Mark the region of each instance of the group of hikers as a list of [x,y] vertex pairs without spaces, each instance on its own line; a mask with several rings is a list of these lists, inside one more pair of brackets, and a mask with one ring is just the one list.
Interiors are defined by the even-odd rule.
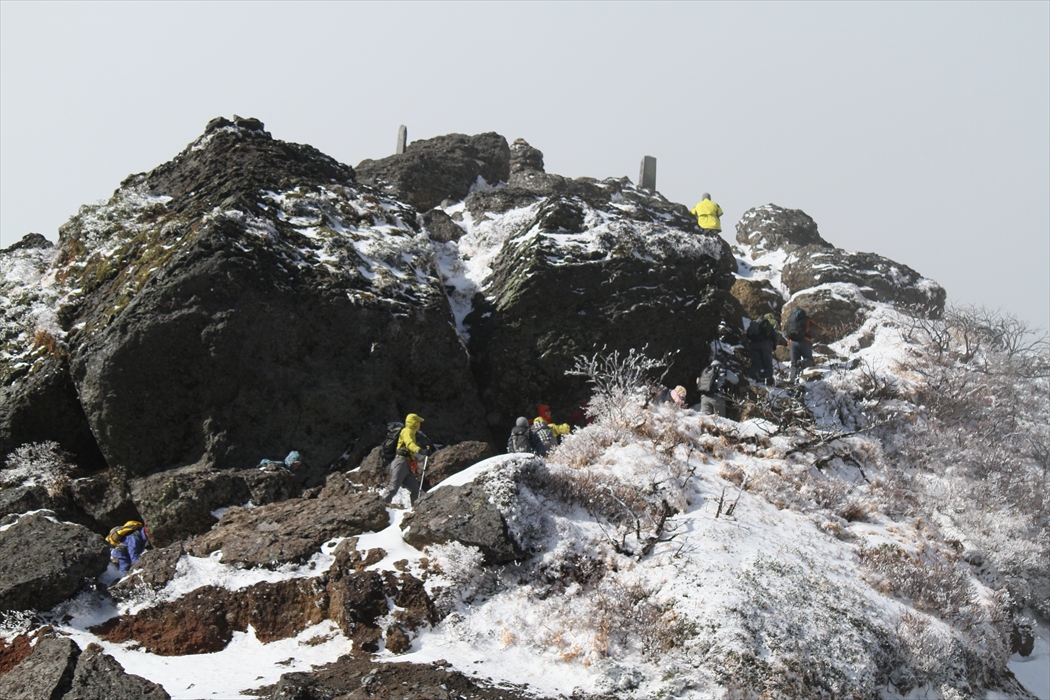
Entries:
[[[746,333],[751,379],[766,385],[774,385],[774,354],[777,346],[788,343],[790,358],[789,381],[794,382],[802,370],[813,365],[812,327],[821,328],[799,307],[789,314],[782,335],[777,326],[777,320],[771,312],[749,323]],[[390,423],[379,454],[389,469],[389,482],[379,495],[389,504],[402,486],[408,488],[412,505],[418,498],[429,458],[436,450],[434,443],[420,430],[424,418],[411,412],[402,423]],[[545,457],[571,429],[569,423],[554,423],[550,405],[539,404],[535,418],[518,417],[507,442],[507,453],[529,453]],[[700,413],[726,416],[727,385],[738,385],[740,377],[716,357],[697,379]],[[151,545],[146,525],[137,521],[128,521],[123,525],[114,527],[106,539],[111,548],[111,559],[123,576]],[[702,198],[691,210],[702,232],[716,235],[721,233],[720,217],[725,213],[705,192]],[[672,389],[661,387],[653,398],[654,403],[666,403],[682,408],[687,407],[687,390],[681,385]],[[301,464],[300,453],[293,451],[282,461],[265,459],[260,462],[259,469],[295,471]]]

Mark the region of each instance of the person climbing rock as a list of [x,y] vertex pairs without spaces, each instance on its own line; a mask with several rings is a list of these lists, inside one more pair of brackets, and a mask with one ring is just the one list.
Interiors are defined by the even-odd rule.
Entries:
[[721,230],[720,218],[724,213],[721,207],[716,203],[712,201],[709,193],[704,193],[701,200],[692,208],[691,213],[697,217],[697,221],[700,228],[703,233],[720,234]]
[[144,551],[152,548],[147,529],[143,523],[138,521],[128,521],[123,525],[112,528],[109,534],[106,538],[106,542],[111,546],[110,559],[118,568],[121,574],[125,575],[141,556]]
[[428,457],[433,451],[432,447],[421,447],[417,442],[417,434],[424,419],[416,414],[412,413],[405,418],[405,426],[400,432],[396,448],[395,457],[389,466],[390,480],[388,485],[380,495],[389,504],[402,485],[409,489],[411,503],[414,504],[418,498],[421,485],[415,474],[419,471],[417,460],[419,456]]
[[534,453],[531,441],[531,433],[529,424],[527,418],[523,416],[517,419],[515,427],[512,430],[507,445],[507,453]]
[[816,327],[823,331],[824,328],[809,318],[805,310],[800,307],[791,311],[784,326],[785,334],[789,341],[789,347],[791,368],[789,377],[790,381],[794,382],[803,369],[814,366],[812,328]]
[[700,408],[701,414],[716,414],[722,417],[727,417],[727,409],[724,389],[727,381],[735,386],[739,381],[738,375],[727,368],[716,357],[697,379],[697,385],[701,395]]
[[746,333],[748,344],[748,350],[751,362],[750,376],[755,380],[771,386],[774,382],[774,369],[773,354],[778,341],[779,334],[775,327],[775,319],[771,314],[767,314],[760,319],[751,321]]

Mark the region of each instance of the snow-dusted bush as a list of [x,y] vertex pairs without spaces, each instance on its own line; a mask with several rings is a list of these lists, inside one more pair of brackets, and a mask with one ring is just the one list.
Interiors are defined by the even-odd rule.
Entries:
[[427,586],[439,608],[447,612],[453,610],[459,603],[471,601],[478,595],[492,590],[494,583],[494,574],[483,566],[484,556],[478,547],[463,544],[453,540],[446,543],[430,545],[426,549],[430,564],[430,575],[428,579]]
[[75,472],[76,466],[69,455],[63,451],[57,443],[52,441],[46,441],[41,443],[32,443],[23,445],[7,456],[4,469],[0,471],[0,488],[43,485],[51,497],[56,497],[65,493],[70,485],[70,475]]
[[578,356],[572,369],[565,371],[567,375],[584,377],[593,387],[593,394],[587,406],[587,415],[592,418],[620,428],[624,428],[639,420],[655,385],[651,375],[654,369],[668,366],[668,358],[658,360],[645,355],[645,347],[640,351],[632,348],[625,354],[615,351],[609,352],[604,348],[590,357]]

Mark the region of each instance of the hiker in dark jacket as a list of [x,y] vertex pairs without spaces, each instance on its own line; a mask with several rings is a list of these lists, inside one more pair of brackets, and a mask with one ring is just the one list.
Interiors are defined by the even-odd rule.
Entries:
[[117,565],[121,575],[127,574],[131,567],[140,557],[144,551],[152,548],[147,531],[143,523],[136,521],[128,521],[122,526],[113,527],[105,541],[111,545],[110,560]]
[[527,418],[523,416],[517,419],[515,427],[512,430],[507,445],[507,453],[534,453],[531,441],[531,430]]
[[785,324],[785,334],[789,341],[789,345],[791,368],[789,376],[790,381],[794,382],[803,369],[814,366],[812,328],[816,327],[823,331],[824,328],[809,318],[804,309],[796,308],[790,314]]
[[697,380],[697,384],[701,395],[700,408],[701,414],[716,414],[722,417],[727,417],[727,409],[724,388],[727,381],[735,386],[739,381],[738,375],[724,366],[718,359],[714,359]]
[[687,408],[686,399],[687,391],[684,387],[679,385],[673,389],[669,389],[665,387],[661,387],[657,393],[654,402],[655,404],[670,403],[679,408]]
[[533,452],[542,457],[546,457],[551,450],[557,445],[557,439],[554,433],[546,421],[541,417],[535,418],[530,430],[530,438]]
[[396,455],[389,468],[390,474],[390,482],[380,495],[389,504],[402,485],[406,486],[410,492],[411,503],[414,505],[419,495],[421,485],[415,474],[418,472],[417,458],[429,456],[432,452],[432,447],[421,447],[417,442],[417,434],[424,419],[414,413],[408,415],[405,420],[405,426],[400,432],[396,449]]
[[773,354],[779,337],[772,314],[767,314],[760,319],[752,321],[748,327],[746,334],[748,341],[748,350],[751,362],[750,374],[753,379],[772,386],[774,382],[774,371]]

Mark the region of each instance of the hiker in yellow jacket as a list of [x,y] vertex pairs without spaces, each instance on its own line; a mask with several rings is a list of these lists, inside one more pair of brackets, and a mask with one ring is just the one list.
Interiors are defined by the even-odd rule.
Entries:
[[712,201],[709,193],[704,193],[701,201],[692,208],[691,213],[697,217],[697,221],[702,232],[707,233],[719,234],[721,231],[720,216],[725,214],[718,204]]
[[406,486],[410,491],[411,503],[414,504],[419,495],[421,485],[415,474],[419,470],[416,461],[419,456],[427,456],[431,453],[429,447],[422,447],[416,443],[417,433],[424,419],[416,414],[412,413],[405,418],[405,426],[399,434],[395,457],[390,466],[390,482],[380,496],[389,504],[402,485]]

